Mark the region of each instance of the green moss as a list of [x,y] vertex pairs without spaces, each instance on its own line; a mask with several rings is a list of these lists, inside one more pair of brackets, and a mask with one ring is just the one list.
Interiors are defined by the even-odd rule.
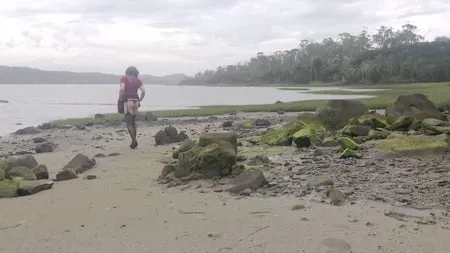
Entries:
[[[320,124],[314,121],[310,120],[296,120],[292,122],[281,128],[269,130],[262,138],[262,142],[268,145],[273,145],[286,146],[291,145],[294,137],[293,135],[297,132],[297,136],[304,135],[302,134],[310,135],[314,142],[317,140],[317,136],[325,131],[325,128]],[[309,130],[298,132],[303,129],[311,129]]]
[[17,192],[21,186],[20,181],[16,180],[2,180],[4,181],[0,181],[0,198],[10,198],[15,197],[17,196]]
[[235,133],[229,133],[226,132],[222,133],[214,133],[202,134],[199,139],[199,146],[201,147],[205,147],[213,143],[215,143],[219,144],[224,141],[230,143],[233,147],[235,152],[237,153],[237,134]]
[[409,116],[401,116],[395,120],[392,124],[387,127],[387,129],[394,131],[399,130],[406,130],[410,127],[413,122],[413,117]]
[[386,128],[388,125],[386,117],[380,114],[376,113],[368,115],[362,115],[362,116],[358,118],[358,122],[360,125],[369,126],[373,128]]
[[340,137],[338,140],[338,144],[341,146],[342,150],[349,149],[355,150],[359,149],[359,145],[353,140],[351,138],[345,137]]
[[254,124],[252,122],[248,121],[244,122],[241,124],[241,127],[246,128],[253,128],[254,126]]
[[448,148],[448,141],[446,135],[429,136],[423,135],[412,135],[408,136],[396,133],[392,133],[388,138],[384,140],[377,143],[377,148],[382,151],[389,152],[406,152],[423,151],[444,150]]
[[355,150],[348,148],[347,148],[341,153],[340,158],[349,158],[353,157],[355,158],[359,158],[360,156]]

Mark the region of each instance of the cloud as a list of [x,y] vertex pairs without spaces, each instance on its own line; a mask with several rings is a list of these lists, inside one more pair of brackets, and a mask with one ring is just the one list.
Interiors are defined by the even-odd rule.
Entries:
[[338,0],[285,0],[281,1],[269,0],[128,0],[45,0],[37,1],[17,0],[5,1],[0,7],[0,64],[13,65],[22,65],[47,69],[82,71],[99,71],[111,73],[122,73],[124,68],[130,64],[137,65],[142,73],[159,75],[177,72],[192,74],[205,69],[246,60],[261,51],[269,53],[274,51],[295,48],[301,39],[317,40],[326,37],[335,37],[342,32],[359,33],[365,26],[372,32],[382,24],[398,28],[408,21],[419,27],[421,33],[430,39],[440,35],[450,35],[447,28],[450,24],[450,2],[443,0]]

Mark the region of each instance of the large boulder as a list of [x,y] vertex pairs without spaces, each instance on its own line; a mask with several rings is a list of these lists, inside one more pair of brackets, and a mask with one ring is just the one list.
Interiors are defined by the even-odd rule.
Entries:
[[317,117],[320,122],[328,129],[338,130],[342,128],[347,124],[350,119],[364,115],[369,113],[368,107],[364,103],[360,101],[354,100],[329,100],[325,106],[317,110]]
[[385,152],[391,152],[403,154],[415,154],[432,153],[436,153],[440,154],[447,151],[449,147],[449,139],[447,135],[443,134],[434,136],[420,135],[405,135],[397,133],[392,133],[385,139],[381,141],[377,142],[376,146],[378,150]]
[[302,147],[308,143],[315,143],[317,140],[317,136],[324,132],[326,128],[319,123],[312,120],[305,120],[299,119],[289,123],[283,127],[276,129],[272,129],[268,131],[263,135],[262,140],[263,143],[268,145],[285,146],[290,146],[293,142],[295,138],[297,140],[295,142],[298,147]]
[[236,162],[237,156],[234,146],[229,142],[224,140],[222,141],[213,142],[205,146],[198,145],[185,152],[179,154],[178,162],[176,170],[174,173],[175,177],[185,177],[194,172],[200,173],[206,178],[211,178],[225,176],[230,174],[233,166]]
[[7,159],[0,160],[0,169],[3,169],[6,173],[10,170],[15,167],[25,167],[31,169],[32,169],[39,165],[33,155],[23,155],[22,156],[9,158]]
[[411,94],[409,95],[402,95],[398,97],[393,106],[388,107],[385,112],[387,119],[388,123],[392,123],[402,116],[408,116],[413,117],[415,121],[420,121],[427,118],[433,118],[442,120],[446,120],[446,116],[442,113],[439,110],[425,95],[421,94]]
[[38,166],[32,169],[32,171],[35,175],[38,180],[45,179],[49,179],[49,174],[48,169],[46,165],[38,165]]
[[75,173],[79,174],[91,169],[96,165],[96,163],[95,159],[91,159],[87,156],[83,154],[79,153],[65,166],[64,166],[62,170],[72,169]]
[[21,183],[17,191],[17,192],[19,196],[23,196],[35,194],[42,191],[51,189],[53,186],[54,182],[51,180],[41,179],[43,180],[29,181],[25,181],[21,182]]

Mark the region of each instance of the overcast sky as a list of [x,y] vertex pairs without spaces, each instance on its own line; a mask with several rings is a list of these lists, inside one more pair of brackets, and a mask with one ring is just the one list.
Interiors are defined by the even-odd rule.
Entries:
[[232,64],[253,56],[259,51],[267,53],[296,47],[301,39],[320,39],[326,36],[336,37],[338,33],[346,31],[356,33],[366,26],[371,31],[384,24],[399,29],[403,23],[410,22],[419,27],[419,32],[431,40],[440,35],[450,36],[450,0],[241,0],[24,0],[5,0],[0,6],[0,65],[26,66],[47,69],[81,71],[96,71],[121,74],[126,66],[132,64],[136,65],[142,74],[162,75],[176,72],[190,74],[219,65]]

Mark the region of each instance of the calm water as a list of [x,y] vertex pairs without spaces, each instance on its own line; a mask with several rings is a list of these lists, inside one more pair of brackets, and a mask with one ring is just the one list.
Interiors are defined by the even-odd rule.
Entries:
[[[116,103],[118,95],[118,85],[0,85],[0,100],[8,100],[10,103],[0,103],[0,136],[5,135],[25,126],[35,125],[52,120],[66,118],[91,116],[97,113],[109,113],[116,112]],[[362,98],[370,96],[345,95],[326,95],[306,94],[301,91],[289,91],[266,87],[262,88],[254,87],[215,87],[148,85],[146,96],[142,104],[142,110],[180,109],[206,105],[236,105],[273,103],[278,100],[286,102],[291,101],[338,98]],[[312,90],[326,90],[331,88],[321,87]]]

